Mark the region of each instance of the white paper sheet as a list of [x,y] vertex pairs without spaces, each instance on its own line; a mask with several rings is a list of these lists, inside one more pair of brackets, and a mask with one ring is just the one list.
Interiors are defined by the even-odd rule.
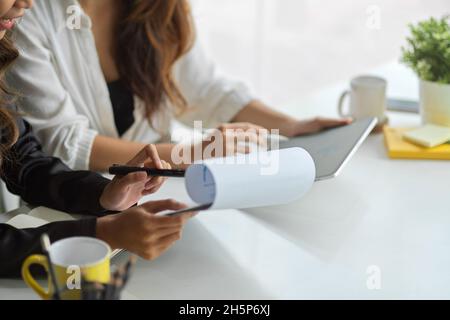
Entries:
[[38,218],[24,214],[19,214],[8,221],[5,223],[17,229],[37,228],[44,225],[49,223],[50,222],[39,218]]
[[315,166],[312,158],[306,150],[299,148],[289,148],[291,149],[278,150],[241,155],[234,157],[218,159],[209,159],[193,165],[188,168],[185,179],[186,190],[193,201],[199,204],[205,204],[212,203],[211,209],[237,209],[285,204],[296,200],[305,195],[315,181]]

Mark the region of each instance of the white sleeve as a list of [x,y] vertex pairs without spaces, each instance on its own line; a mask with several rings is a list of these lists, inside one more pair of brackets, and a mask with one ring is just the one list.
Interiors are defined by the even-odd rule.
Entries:
[[194,121],[202,119],[204,128],[216,128],[219,124],[230,122],[240,110],[255,98],[245,84],[241,82],[233,80],[222,75],[213,61],[207,56],[200,43],[197,39],[192,49],[183,57],[177,63],[175,67],[175,78],[182,94],[186,98],[189,108],[177,119],[191,127]]
[[22,96],[18,103],[20,110],[33,127],[34,131],[42,142],[45,151],[52,155],[60,158],[70,167],[74,169],[86,170],[89,166],[90,154],[93,142],[97,132],[89,128],[89,120],[77,112],[71,97],[64,87],[58,75],[57,68],[53,62],[53,58],[46,35],[49,30],[43,30],[42,24],[37,21],[37,14],[30,12],[15,31],[16,44],[20,51],[20,57],[9,73],[8,79],[10,84]]

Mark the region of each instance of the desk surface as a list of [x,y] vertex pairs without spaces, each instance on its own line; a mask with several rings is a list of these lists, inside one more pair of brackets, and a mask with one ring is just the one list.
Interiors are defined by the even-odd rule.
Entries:
[[[189,222],[180,241],[165,255],[153,262],[139,261],[124,298],[155,299],[272,299],[357,298],[361,299],[422,298],[450,298],[450,207],[448,197],[450,182],[450,169],[448,161],[414,161],[392,160],[387,158],[382,135],[371,135],[340,175],[334,179],[316,183],[310,193],[300,201],[289,205],[240,211],[236,210],[203,213]],[[285,108],[296,116],[335,115],[337,98],[346,85],[342,84],[322,90]],[[411,73],[394,64],[376,70],[390,81],[391,96],[416,98],[417,84]],[[37,298],[20,280],[0,280],[0,298]],[[157,198],[171,197],[187,199],[182,181],[170,180],[158,194]],[[419,116],[390,113],[391,125],[419,125]],[[371,289],[366,284],[379,274],[380,289]]]

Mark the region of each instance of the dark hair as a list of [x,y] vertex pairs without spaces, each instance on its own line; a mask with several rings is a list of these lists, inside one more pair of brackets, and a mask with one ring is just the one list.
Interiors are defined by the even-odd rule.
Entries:
[[5,72],[8,68],[18,57],[19,53],[8,37],[4,37],[0,42],[0,135],[0,164],[2,163],[12,145],[14,145],[18,138],[18,131],[14,115],[6,108],[13,102],[13,96],[4,81]]
[[189,3],[185,0],[137,0],[133,1],[123,0],[124,9],[124,18],[118,30],[118,41],[116,45],[116,56],[118,64],[119,73],[124,82],[129,84],[130,90],[146,104],[147,117],[159,109],[162,103],[166,102],[166,99],[174,105],[177,112],[182,112],[186,106],[186,101],[174,81],[172,75],[172,70],[175,62],[191,48],[194,37],[194,32]]

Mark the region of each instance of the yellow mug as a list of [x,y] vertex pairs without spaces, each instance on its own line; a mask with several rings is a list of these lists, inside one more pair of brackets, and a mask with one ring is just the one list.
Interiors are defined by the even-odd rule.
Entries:
[[[54,243],[50,247],[49,252],[59,290],[61,294],[61,298],[65,300],[77,300],[81,299],[81,292],[82,278],[90,282],[108,283],[110,280],[110,258],[111,250],[108,244],[96,238],[80,237],[73,237],[60,240]],[[24,280],[42,299],[49,300],[54,296],[55,289],[49,275],[49,267],[47,258],[43,255],[32,255],[25,260],[22,266],[22,276]],[[48,290],[44,289],[33,277],[30,272],[30,266],[36,264],[44,267],[48,276]]]

